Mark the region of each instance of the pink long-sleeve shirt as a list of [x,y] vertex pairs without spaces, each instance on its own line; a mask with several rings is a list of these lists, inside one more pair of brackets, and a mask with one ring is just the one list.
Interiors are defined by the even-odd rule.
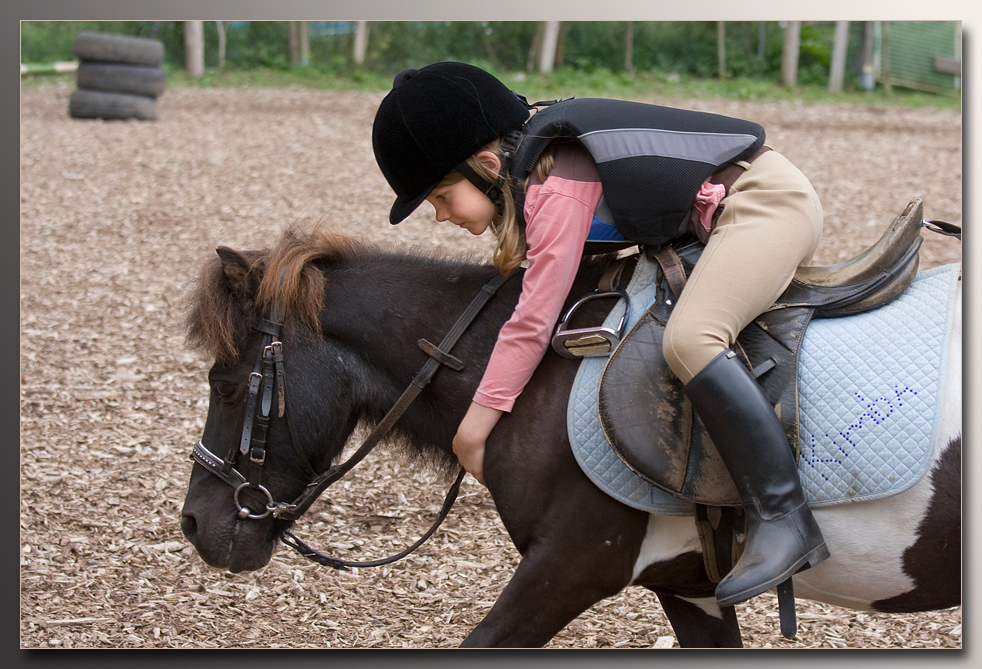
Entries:
[[576,145],[564,145],[555,151],[555,165],[544,183],[533,177],[529,185],[524,204],[528,266],[523,277],[521,295],[512,316],[502,328],[474,401],[489,408],[509,412],[547,350],[552,333],[579,266],[592,219],[602,193],[599,177],[589,156],[583,148]]

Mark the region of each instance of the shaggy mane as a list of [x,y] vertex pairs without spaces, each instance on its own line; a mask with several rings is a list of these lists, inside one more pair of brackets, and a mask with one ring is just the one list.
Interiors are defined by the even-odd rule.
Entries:
[[[246,294],[242,294],[224,272],[222,259],[216,256],[205,264],[189,300],[190,308],[186,324],[188,346],[206,351],[220,364],[227,364],[239,359],[242,347],[249,336],[251,328],[264,316],[273,316],[285,323],[296,323],[313,333],[320,334],[320,316],[325,288],[323,274],[313,264],[319,262],[338,264],[349,262],[366,249],[353,238],[336,233],[291,228],[285,232],[274,248],[239,253],[248,266]],[[280,314],[271,314],[274,306],[280,310]]]

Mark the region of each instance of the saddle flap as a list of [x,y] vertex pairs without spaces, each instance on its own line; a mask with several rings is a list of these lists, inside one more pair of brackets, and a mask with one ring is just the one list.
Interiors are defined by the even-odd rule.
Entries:
[[[598,394],[598,411],[602,430],[612,449],[630,469],[647,482],[676,496],[698,504],[718,506],[737,506],[740,499],[731,477],[717,450],[684,394],[683,385],[667,365],[662,354],[662,343],[666,318],[658,312],[667,308],[657,301],[638,321],[608,361],[602,374]],[[762,316],[743,331],[736,343],[752,369],[762,369],[758,383],[780,417],[796,458],[798,442],[798,417],[796,355],[811,313],[808,309],[791,309]]]
[[677,445],[688,441],[692,432],[693,416],[692,406],[684,399],[681,385],[660,356],[652,357],[650,351],[660,350],[664,328],[649,312],[641,318],[608,362],[602,374],[598,406],[602,429],[608,441],[624,462],[642,478],[673,493],[684,489],[688,453]]

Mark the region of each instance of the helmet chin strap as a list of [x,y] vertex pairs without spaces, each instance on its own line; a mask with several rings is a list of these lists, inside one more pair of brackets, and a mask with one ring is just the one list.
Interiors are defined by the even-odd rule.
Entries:
[[501,165],[498,178],[494,181],[489,181],[480,175],[468,164],[466,160],[457,165],[456,170],[460,173],[480,191],[486,195],[494,204],[499,215],[503,215],[505,201],[503,192],[504,176],[510,173],[514,156],[523,137],[524,128],[511,131],[501,137],[502,147]]
[[494,182],[489,181],[480,175],[465,161],[457,165],[456,170],[461,173],[464,177],[480,191],[488,197],[495,206],[499,214],[503,214],[504,204],[504,196],[501,188],[503,181],[500,177]]

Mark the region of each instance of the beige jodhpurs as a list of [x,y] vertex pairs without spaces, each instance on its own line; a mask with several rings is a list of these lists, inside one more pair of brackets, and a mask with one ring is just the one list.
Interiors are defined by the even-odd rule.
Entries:
[[740,331],[775,302],[789,284],[799,266],[808,265],[818,245],[823,225],[823,212],[818,196],[807,178],[789,161],[776,151],[768,151],[757,158],[733,184],[729,195],[721,202],[724,208],[666,326],[663,349],[666,362],[685,385],[713,359],[734,343]]

